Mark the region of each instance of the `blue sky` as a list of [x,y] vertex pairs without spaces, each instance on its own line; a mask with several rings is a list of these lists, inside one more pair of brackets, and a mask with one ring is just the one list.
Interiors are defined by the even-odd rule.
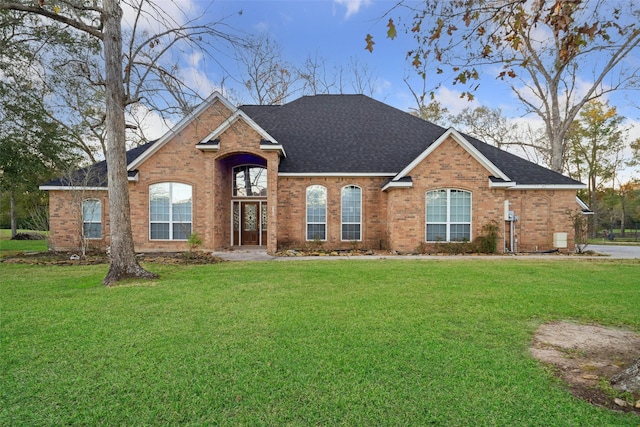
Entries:
[[[421,83],[414,70],[406,59],[406,53],[415,46],[411,36],[401,36],[391,41],[386,35],[388,17],[384,15],[397,3],[393,1],[347,0],[285,1],[261,0],[247,1],[219,0],[211,7],[218,13],[230,16],[229,22],[235,27],[250,34],[267,34],[281,46],[284,58],[294,65],[300,65],[310,54],[325,58],[329,64],[341,65],[346,68],[350,61],[366,64],[376,78],[375,98],[404,110],[416,106],[413,98],[403,79],[408,77],[417,91],[421,91]],[[447,84],[441,94],[451,109],[458,110],[470,105],[468,101],[459,99],[459,89]],[[493,79],[488,79],[487,84],[482,86],[479,96],[492,86],[489,92],[495,94],[498,88],[508,95],[504,87],[494,84]],[[372,54],[365,49],[365,38],[367,34],[373,35],[376,43]],[[242,10],[242,16],[232,16],[238,10]],[[434,87],[439,81],[433,80],[430,84]],[[495,97],[493,103],[505,98]]]
[[[389,18],[384,16],[398,2],[386,0],[254,0],[218,0],[212,3],[204,0],[191,0],[196,10],[206,10],[211,20],[226,17],[225,22],[234,28],[251,35],[266,34],[280,45],[284,60],[298,67],[309,55],[322,57],[331,65],[340,65],[345,68],[354,60],[361,64],[365,64],[376,78],[376,88],[373,97],[405,111],[415,106],[415,102],[403,79],[409,77],[415,90],[421,91],[420,80],[406,58],[406,53],[415,46],[411,35],[401,34],[393,41],[386,37],[386,25]],[[444,77],[443,85],[436,93],[438,100],[453,113],[459,112],[462,108],[479,106],[500,107],[505,115],[521,122],[539,125],[539,120],[532,115],[523,117],[523,108],[506,84],[495,78],[495,68],[483,71],[475,101],[470,102],[460,98],[460,92],[467,88],[452,85],[450,76],[432,74],[429,84],[432,88]],[[202,93],[218,89],[223,75],[219,67],[196,56],[191,59],[191,73],[185,69],[185,75],[202,87]],[[630,137],[634,139],[640,137],[640,108],[629,97],[634,95],[626,94],[610,97],[611,104],[617,106],[619,112],[627,117],[627,125],[631,127]],[[241,102],[252,103],[251,98],[244,93],[240,84],[227,79],[224,86],[234,89]],[[237,74],[237,63],[231,56],[217,55],[231,74]],[[365,50],[365,37],[368,33],[373,35],[376,43],[372,54]],[[399,12],[390,15],[396,18]],[[300,96],[295,94],[291,100]]]

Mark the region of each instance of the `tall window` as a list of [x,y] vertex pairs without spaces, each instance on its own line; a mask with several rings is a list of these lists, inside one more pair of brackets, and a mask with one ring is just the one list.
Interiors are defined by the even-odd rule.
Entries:
[[96,199],[87,199],[82,202],[83,230],[83,237],[89,239],[99,239],[102,237],[101,228],[101,202]]
[[342,188],[341,197],[341,239],[345,241],[357,241],[361,240],[361,189],[356,186],[347,186]]
[[267,197],[267,169],[261,166],[244,165],[242,166],[233,167],[233,196],[240,197]]
[[442,189],[426,192],[426,241],[430,242],[443,241],[467,241],[471,240],[471,193],[467,191],[452,189]]
[[191,234],[192,216],[192,186],[178,183],[160,183],[149,186],[149,200],[150,238],[156,240],[187,240]]
[[327,203],[327,192],[326,188],[320,185],[313,185],[306,188],[306,219],[307,223],[306,240],[326,240],[326,225]]

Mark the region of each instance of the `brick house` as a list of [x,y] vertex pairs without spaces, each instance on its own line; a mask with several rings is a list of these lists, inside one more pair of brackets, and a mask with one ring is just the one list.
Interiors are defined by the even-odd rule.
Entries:
[[[196,231],[204,241],[200,249],[215,250],[238,246],[263,246],[271,253],[284,246],[301,246],[308,242],[321,243],[326,248],[382,248],[408,252],[440,242],[472,241],[483,233],[483,225],[495,221],[501,230],[498,251],[537,251],[573,247],[573,230],[568,211],[577,211],[576,190],[585,187],[581,183],[451,129],[445,129],[362,95],[322,95],[303,97],[282,106],[244,106],[236,108],[216,92],[159,140],[136,148],[127,152],[132,225],[135,248],[139,252],[187,250],[187,237]],[[99,162],[68,177],[55,180],[41,186],[50,196],[50,244],[54,250],[76,250],[85,236],[94,248],[109,246],[109,223],[105,162]]]

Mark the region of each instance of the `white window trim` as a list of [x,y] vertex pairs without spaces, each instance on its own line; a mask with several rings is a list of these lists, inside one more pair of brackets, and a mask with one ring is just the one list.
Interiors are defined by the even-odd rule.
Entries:
[[[351,242],[355,241],[359,242],[363,240],[363,232],[362,217],[363,211],[362,194],[363,192],[361,187],[357,185],[353,184],[349,184],[342,187],[340,193],[340,202],[341,206],[340,213],[340,223],[341,241]],[[360,189],[360,213],[359,222],[343,222],[343,209],[342,196],[345,189],[350,187],[354,187]],[[360,239],[344,239],[343,232],[343,225],[348,225],[351,224],[358,224],[360,227]]]
[[[328,190],[325,186],[318,184],[313,184],[306,187],[305,196],[305,235],[306,241],[314,241],[317,239],[309,239],[308,226],[313,225],[323,224],[325,226],[324,235],[325,235],[324,239],[318,239],[321,241],[327,241],[328,231],[327,221],[328,207]],[[308,200],[308,195],[309,187],[317,186],[323,188],[325,195],[325,199],[324,212],[325,222],[308,222],[308,209],[309,205]]]
[[[159,182],[149,185],[148,192],[148,210],[149,232],[149,240],[154,242],[165,241],[188,241],[188,237],[185,239],[173,239],[173,227],[174,223],[187,223],[186,221],[178,222],[173,220],[173,211],[172,207],[173,199],[173,184],[180,184],[189,186],[191,189],[191,221],[187,222],[191,225],[191,233],[193,233],[193,185],[175,181],[167,181],[165,182]],[[169,184],[169,221],[151,221],[151,203],[150,190],[152,186],[161,184]],[[151,224],[164,224],[169,223],[169,239],[164,239],[152,238],[151,233]]]
[[[82,235],[84,239],[91,240],[101,240],[103,237],[103,232],[102,217],[103,219],[102,210],[102,203],[100,199],[94,198],[88,198],[82,200],[82,207],[81,205],[82,212]],[[89,221],[85,221],[84,214],[84,203],[89,201],[94,201],[98,203],[100,207],[100,222]],[[84,233],[85,228],[85,224],[97,224],[98,222],[100,225],[100,237],[86,237]]]
[[[447,243],[463,243],[461,240],[451,241],[451,225],[469,225],[469,242],[473,241],[473,193],[467,190],[456,188],[441,188],[430,190],[425,192],[425,225],[424,229],[425,235],[425,243],[436,243],[440,242]],[[428,222],[427,213],[427,193],[434,191],[440,191],[445,189],[447,193],[447,201],[446,210],[447,220],[444,222]],[[451,190],[464,192],[469,194],[470,208],[470,218],[469,222],[453,222],[450,220],[451,216]],[[427,224],[438,225],[446,225],[446,239],[442,241],[433,241],[427,240]]]

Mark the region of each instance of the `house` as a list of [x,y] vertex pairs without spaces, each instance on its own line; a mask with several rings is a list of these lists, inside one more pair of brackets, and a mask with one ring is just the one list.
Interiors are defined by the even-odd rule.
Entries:
[[[485,224],[497,222],[499,231],[498,251],[536,251],[573,248],[573,226],[568,212],[578,210],[575,191],[585,187],[581,183],[451,129],[445,129],[363,95],[328,95],[306,96],[281,106],[248,105],[236,108],[216,92],[161,138],[127,152],[132,228],[136,251],[184,251],[190,234],[197,232],[203,241],[201,249],[214,250],[240,246],[264,246],[270,254],[282,247],[300,246],[312,241],[326,248],[383,248],[406,253],[441,242],[472,241],[482,234]],[[109,222],[105,162],[101,162],[41,186],[50,193],[50,244],[54,250],[74,250],[84,238],[97,248],[109,245]]]

